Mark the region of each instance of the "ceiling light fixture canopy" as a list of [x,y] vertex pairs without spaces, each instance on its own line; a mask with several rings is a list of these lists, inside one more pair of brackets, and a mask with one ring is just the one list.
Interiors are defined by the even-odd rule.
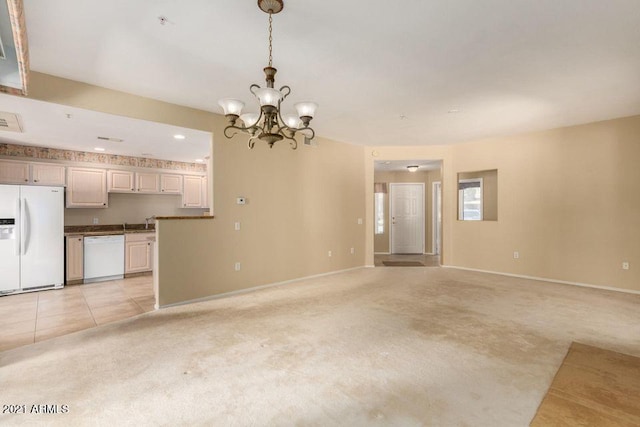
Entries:
[[[297,148],[297,142],[295,138],[297,132],[303,134],[307,140],[311,141],[315,136],[315,132],[309,125],[318,106],[315,102],[301,102],[294,104],[297,114],[290,113],[286,114],[281,114],[281,104],[292,91],[288,86],[283,86],[278,90],[274,88],[275,75],[277,71],[272,65],[272,15],[281,12],[284,6],[282,0],[258,0],[258,6],[264,12],[269,14],[269,55],[268,66],[264,68],[266,79],[266,87],[261,87],[255,83],[250,86],[250,92],[258,99],[260,106],[259,113],[242,113],[245,103],[237,99],[227,98],[219,100],[219,104],[222,108],[230,124],[224,130],[225,136],[230,139],[237,133],[232,131],[239,131],[249,135],[248,145],[250,149],[254,148],[256,139],[264,141],[272,148],[273,144],[287,138],[293,150]],[[236,125],[238,119],[242,121],[242,125]]]
[[417,165],[409,165],[411,166],[407,166],[408,171],[411,172],[416,172],[418,170],[419,166]]

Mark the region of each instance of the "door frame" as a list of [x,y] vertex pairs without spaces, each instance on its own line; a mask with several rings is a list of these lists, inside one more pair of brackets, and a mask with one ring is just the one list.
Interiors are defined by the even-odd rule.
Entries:
[[422,247],[421,254],[424,254],[425,250],[425,237],[426,233],[425,226],[425,218],[426,214],[425,209],[425,182],[402,182],[398,183],[389,183],[389,210],[388,214],[389,222],[389,253],[394,254],[392,242],[393,242],[393,224],[392,220],[393,204],[393,186],[414,185],[418,185],[422,187],[422,206],[420,210],[422,218],[422,231],[421,235]]
[[[438,210],[442,221],[442,181],[434,181],[432,184],[432,245],[431,252],[435,255],[441,255],[442,237],[442,230],[441,223],[438,225]],[[440,203],[437,203],[438,193],[440,194]],[[438,246],[438,236],[440,244]]]

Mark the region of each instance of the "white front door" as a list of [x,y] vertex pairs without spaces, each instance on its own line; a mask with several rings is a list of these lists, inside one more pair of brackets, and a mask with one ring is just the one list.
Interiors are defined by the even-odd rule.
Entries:
[[390,190],[391,232],[391,253],[398,254],[415,254],[424,252],[424,183],[390,183]]

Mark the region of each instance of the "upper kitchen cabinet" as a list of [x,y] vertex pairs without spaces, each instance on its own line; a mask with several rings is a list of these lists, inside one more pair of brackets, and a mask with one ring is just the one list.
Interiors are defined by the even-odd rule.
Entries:
[[204,207],[203,186],[204,188],[203,177],[199,176],[193,176],[186,175],[184,178],[184,185],[182,201],[183,203],[183,208],[200,208]]
[[134,184],[134,172],[127,171],[113,170],[109,170],[107,175],[108,179],[108,192],[118,192],[131,193],[135,191]]
[[183,179],[182,175],[172,174],[162,174],[160,177],[161,192],[167,194],[182,194],[182,187]]
[[40,185],[63,186],[65,185],[65,166],[57,164],[37,163],[32,163],[31,165],[32,179],[33,183]]
[[67,170],[67,181],[66,204],[66,208],[106,208],[108,199],[107,187],[106,183],[107,179],[107,171],[102,169],[79,168],[69,167]]
[[136,191],[140,193],[159,193],[160,175],[157,173],[144,173],[136,172]]
[[25,184],[29,183],[29,164],[24,162],[19,162],[0,160],[0,183],[13,184]]
[[0,160],[0,183],[13,184],[33,184],[40,185],[65,186],[65,166],[57,164],[21,162],[17,161]]

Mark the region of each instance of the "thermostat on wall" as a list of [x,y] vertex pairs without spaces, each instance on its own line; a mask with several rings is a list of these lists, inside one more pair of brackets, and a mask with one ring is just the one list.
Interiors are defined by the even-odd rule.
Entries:
[[246,203],[246,199],[243,197],[238,197],[237,200],[237,204],[240,205],[245,205]]

